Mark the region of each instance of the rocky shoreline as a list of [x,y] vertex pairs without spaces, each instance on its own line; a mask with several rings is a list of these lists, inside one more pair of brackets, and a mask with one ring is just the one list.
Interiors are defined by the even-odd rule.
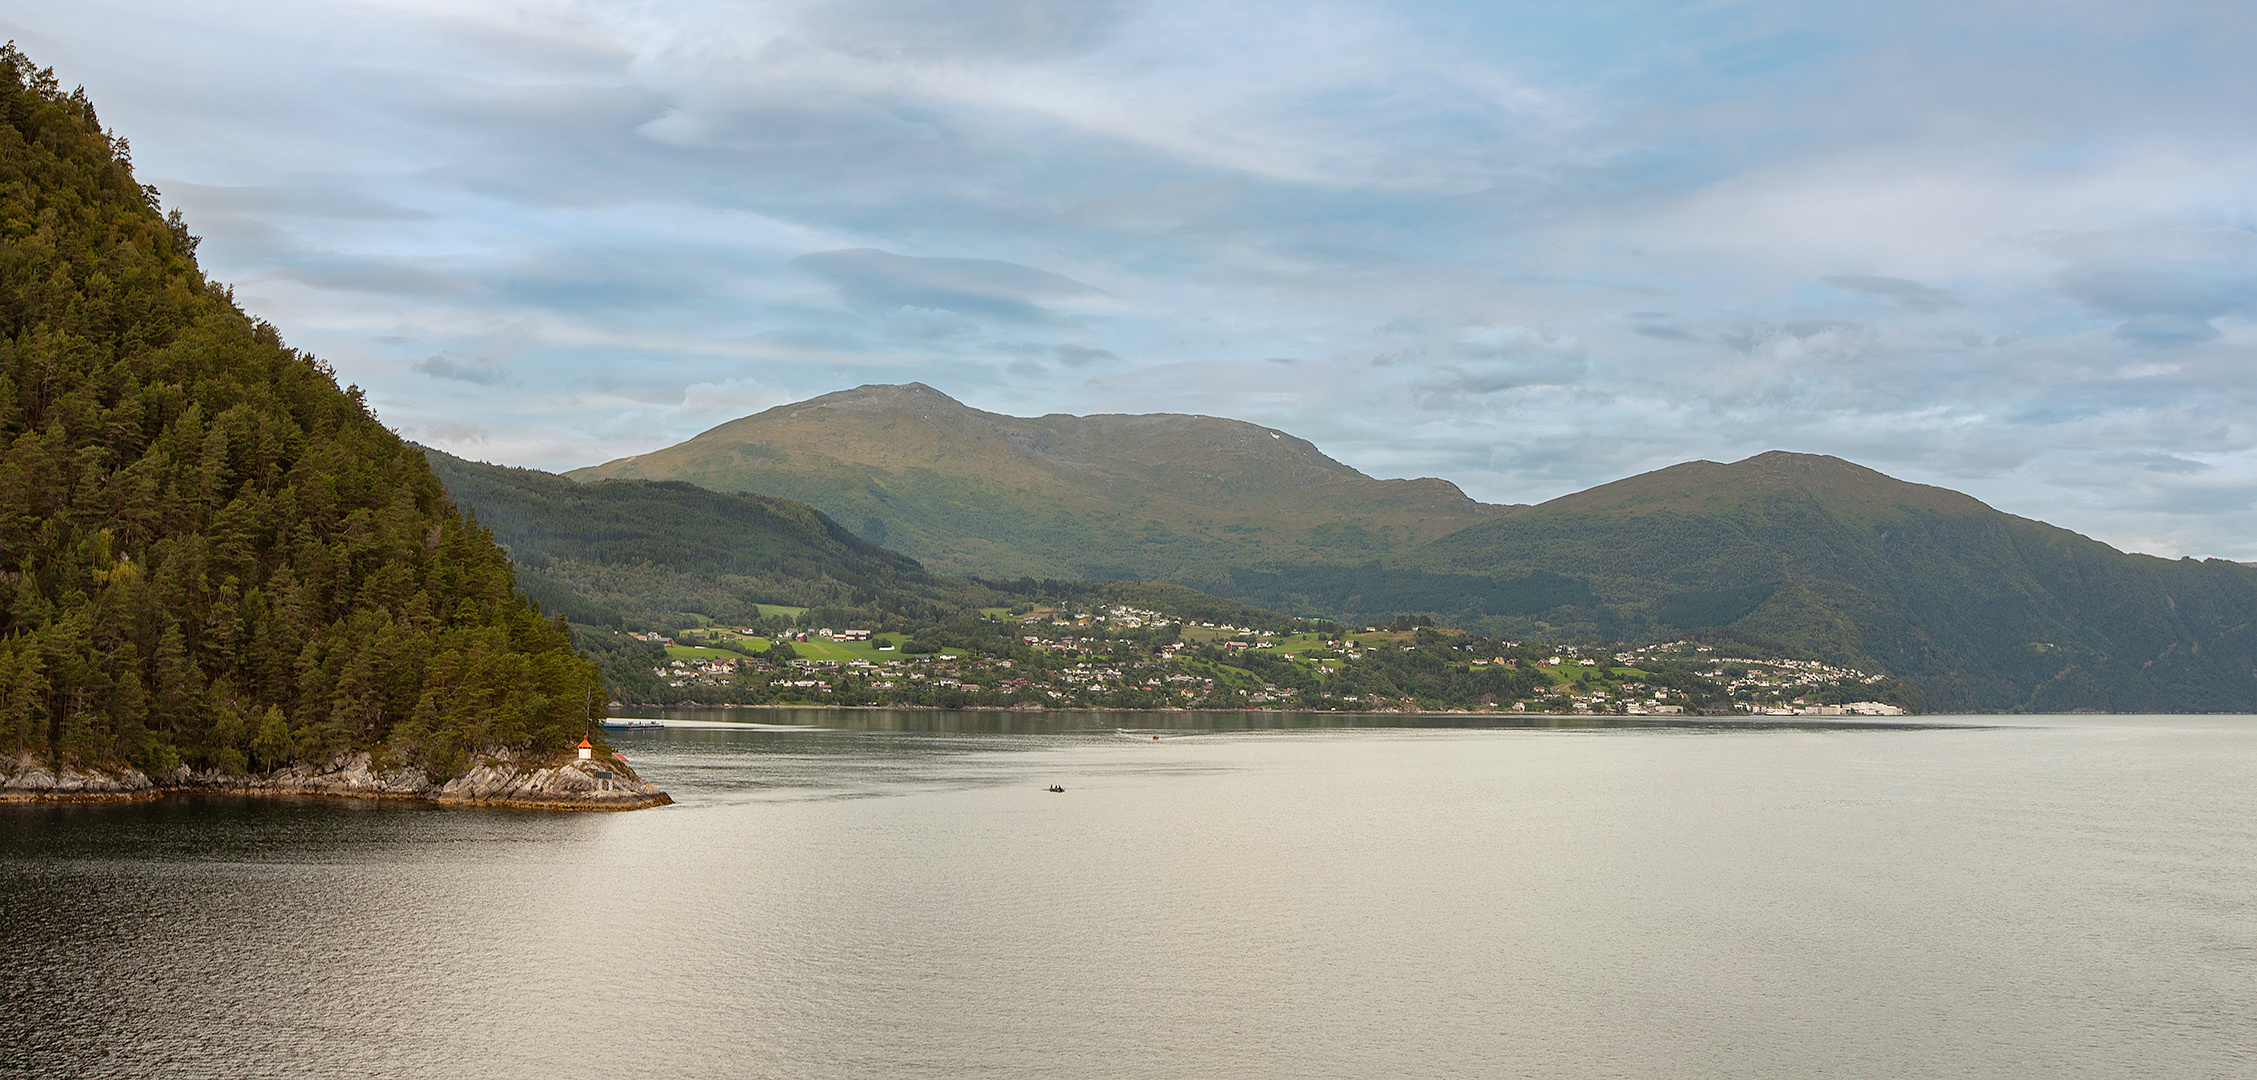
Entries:
[[134,801],[184,793],[392,799],[464,806],[577,811],[631,810],[671,804],[671,797],[618,761],[518,760],[506,751],[489,754],[463,776],[442,782],[431,781],[419,768],[376,768],[369,753],[361,752],[339,756],[325,767],[298,766],[255,775],[231,775],[186,768],[156,778],[128,766],[110,770],[55,768],[31,753],[0,761],[0,803],[74,803]]

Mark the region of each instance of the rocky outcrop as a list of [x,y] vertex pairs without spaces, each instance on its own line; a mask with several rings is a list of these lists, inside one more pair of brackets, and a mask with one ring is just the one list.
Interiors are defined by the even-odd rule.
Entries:
[[433,797],[440,803],[554,809],[634,809],[671,803],[670,797],[656,786],[640,779],[621,762],[570,761],[545,767],[529,767],[502,760],[482,764],[441,786]]
[[12,758],[0,758],[0,802],[41,801],[121,801],[152,797],[156,789],[150,777],[138,770],[128,767],[112,771],[89,770],[83,771],[67,767],[55,768],[35,755],[27,752]]
[[486,755],[465,775],[441,782],[412,767],[378,767],[367,751],[342,755],[322,767],[300,765],[256,775],[234,775],[183,768],[156,780],[130,767],[107,771],[55,769],[31,753],[0,761],[0,801],[77,802],[116,801],[149,798],[172,792],[203,791],[235,794],[403,799],[459,805],[568,810],[625,810],[670,804],[670,797],[617,760],[525,759],[504,751]]

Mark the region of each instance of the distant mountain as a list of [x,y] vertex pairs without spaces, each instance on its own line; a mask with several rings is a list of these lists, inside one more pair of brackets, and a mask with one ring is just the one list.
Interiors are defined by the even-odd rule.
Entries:
[[1475,501],[1444,480],[1376,480],[1326,456],[1306,440],[1242,421],[1179,414],[1013,417],[971,409],[924,384],[866,386],[780,407],[721,425],[681,444],[565,474],[573,479],[677,480],[716,490],[779,496],[812,504],[865,538],[913,555],[936,570],[995,578],[1162,579],[1213,590],[1230,588],[1230,571],[1272,564],[1354,564],[1424,543],[1503,512]]
[[[1554,573],[1589,585],[1589,598],[1540,614],[1554,631],[1624,638],[1664,637],[1699,629],[1759,639],[1890,672],[1918,686],[1927,710],[1967,709],[2220,711],[2257,709],[2257,571],[2236,562],[2134,556],[2058,527],[2006,514],[1957,491],[1908,483],[1834,457],[1772,452],[1731,464],[1689,462],[1567,496],[1462,530],[1407,556],[1404,562],[1430,573],[1509,578]],[[1463,621],[1489,614],[1468,607],[1456,613]]]
[[1418,611],[1455,625],[1547,639],[1651,640],[1690,633],[1889,671],[1918,688],[1928,709],[2257,710],[2257,571],[2243,564],[2134,556],[2059,528],[2005,514],[1959,492],[1904,482],[1836,458],[1776,452],[1731,464],[1690,462],[1528,507],[1479,504],[1443,480],[1375,481],[1288,434],[1228,419],[1175,415],[1013,418],[971,409],[926,386],[866,386],[738,419],[674,447],[568,474],[576,478],[640,477],[797,498],[939,569],[992,576],[1131,577],[1174,582],[1297,615],[1363,618]]

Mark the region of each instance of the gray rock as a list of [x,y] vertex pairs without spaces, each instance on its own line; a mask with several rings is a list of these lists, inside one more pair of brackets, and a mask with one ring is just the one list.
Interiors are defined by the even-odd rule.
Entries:
[[323,766],[299,765],[259,775],[225,775],[215,771],[197,772],[183,765],[157,782],[137,769],[96,770],[56,769],[29,752],[0,762],[0,796],[15,800],[75,801],[143,797],[181,789],[257,794],[419,799],[444,803],[558,809],[630,809],[671,803],[664,791],[636,777],[620,763],[612,766],[610,780],[592,776],[591,763],[570,762],[563,765],[520,764],[513,753],[502,751],[487,755],[464,775],[442,785],[432,782],[419,768],[379,768],[367,752],[344,753]]

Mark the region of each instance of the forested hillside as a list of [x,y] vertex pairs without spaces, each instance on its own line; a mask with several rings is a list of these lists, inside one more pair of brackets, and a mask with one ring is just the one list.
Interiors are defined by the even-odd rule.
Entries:
[[95,765],[127,761],[157,773],[185,764],[237,773],[361,749],[450,776],[481,749],[556,750],[579,738],[599,687],[595,667],[574,654],[564,631],[515,594],[510,563],[486,533],[462,521],[418,451],[384,428],[320,361],[286,347],[276,328],[247,315],[199,271],[185,222],[159,213],[156,192],[136,182],[124,140],[104,134],[92,105],[9,46],[0,56],[0,749]]
[[1771,642],[1906,679],[1926,710],[2235,711],[2257,709],[2257,569],[2221,560],[2172,560],[2126,553],[2064,529],[2006,514],[1956,491],[1907,483],[1836,458],[1773,451],[1738,463],[1691,462],[1569,495],[1442,539],[1413,557],[1431,571],[1508,577],[1549,571],[1589,584],[1587,599],[1513,620],[1474,607],[1452,611],[1458,621],[1553,636],[1648,640],[1704,631],[1709,638]]
[[715,492],[684,483],[629,480],[583,484],[535,470],[476,463],[427,449],[425,455],[455,501],[469,510],[515,558],[521,588],[552,610],[589,625],[680,624],[685,613],[738,624],[760,621],[762,605],[816,608],[816,618],[841,625],[876,625],[910,621],[927,623],[1001,601],[997,591],[967,579],[930,574],[915,560],[865,541],[812,508],[789,500]]

